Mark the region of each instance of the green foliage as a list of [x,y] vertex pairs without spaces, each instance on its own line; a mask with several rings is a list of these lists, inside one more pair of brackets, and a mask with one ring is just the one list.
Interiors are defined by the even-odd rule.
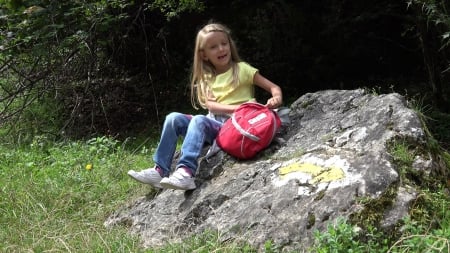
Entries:
[[[0,20],[2,27],[0,31],[0,65],[2,69],[0,76],[0,117],[3,123],[10,119],[15,125],[22,120],[29,121],[51,115],[59,122],[58,127],[63,126],[63,115],[71,110],[65,106],[67,99],[75,94],[73,84],[78,80],[88,78],[101,69],[109,59],[106,50],[117,34],[109,27],[121,25],[127,18],[123,9],[131,5],[131,1],[92,1],[88,2],[72,1],[34,1],[34,5],[21,5],[4,9],[4,14]],[[26,112],[37,110],[41,112],[30,119]],[[47,126],[54,126],[53,122],[47,122]],[[76,95],[76,104],[81,102]],[[44,110],[42,104],[50,107]]]
[[[25,113],[30,107],[40,106],[35,104],[44,98],[49,105],[57,105],[57,111],[49,109],[36,117],[45,117],[51,114],[60,124],[51,131],[55,134],[60,134],[61,127],[68,134],[85,136],[93,132],[112,133],[121,123],[116,117],[127,120],[134,115],[129,110],[139,111],[142,120],[142,112],[149,112],[148,108],[143,109],[143,100],[153,106],[158,104],[149,101],[156,98],[161,91],[166,92],[167,87],[149,87],[148,82],[159,79],[160,72],[168,66],[165,32],[163,30],[170,20],[185,13],[203,11],[203,3],[195,0],[146,2],[121,0],[53,1],[38,0],[33,2],[9,1],[2,4],[0,14],[0,112],[0,124],[11,122],[18,125],[22,120],[31,121]],[[126,82],[117,79],[126,79],[127,74],[123,66],[131,64],[152,73],[143,73],[138,80]],[[149,24],[145,22],[147,16],[156,16],[167,16],[166,21]],[[144,60],[139,63],[130,63],[130,59],[135,60],[137,56]],[[128,111],[117,110],[117,106]],[[121,112],[121,116],[110,116]],[[123,91],[130,91],[131,96]],[[129,105],[124,105],[124,98]]]
[[[374,228],[369,228],[365,235],[362,237],[362,231],[357,227],[350,224],[343,218],[338,218],[334,224],[328,224],[327,231],[323,232],[315,231],[315,244],[310,250],[311,252],[324,253],[344,253],[351,252],[355,253],[362,252],[386,252],[387,248],[387,240],[383,239],[383,233],[379,232]],[[365,241],[360,240],[365,236]]]
[[344,218],[338,218],[334,224],[329,224],[326,231],[323,232],[315,231],[315,242],[310,252],[326,253],[369,252],[378,252],[382,253],[387,252],[448,252],[450,243],[450,211],[447,209],[450,204],[450,198],[442,192],[435,193],[423,192],[429,198],[428,207],[430,212],[436,211],[436,215],[432,217],[432,220],[428,219],[406,217],[404,220],[404,225],[400,228],[401,236],[397,241],[389,234],[371,227],[364,231],[354,225],[349,224]]
[[56,103],[56,101],[50,98],[41,97],[32,102],[27,107],[22,109],[20,116],[15,119],[18,121],[10,122],[4,122],[3,130],[8,132],[1,135],[0,139],[9,143],[30,143],[36,136],[45,135],[49,138],[56,139],[58,133],[63,126],[62,120],[59,116],[61,113],[62,107]]
[[199,12],[203,11],[205,7],[202,1],[195,0],[155,0],[147,5],[150,10],[159,9],[161,13],[163,13],[168,20],[173,19],[171,18],[177,17],[184,12]]
[[447,167],[447,171],[450,175],[450,153],[448,151],[444,151],[446,152],[443,152],[442,156],[445,163]]
[[437,27],[440,33],[441,43],[442,46],[441,49],[448,48],[450,45],[450,16],[448,10],[449,5],[448,1],[440,0],[407,0],[408,7],[415,4],[421,6],[423,12],[428,19],[428,23]]
[[412,163],[414,162],[415,154],[414,147],[408,144],[406,140],[399,140],[391,143],[389,148],[390,152],[392,155],[394,163],[395,163],[400,176],[403,181],[407,180],[408,173],[412,172],[411,171]]
[[445,191],[432,192],[424,191],[419,198],[418,204],[413,209],[412,216],[406,217],[404,221],[405,225],[401,229],[402,235],[391,247],[389,252],[448,252],[450,249],[450,212],[448,208],[450,205],[450,200],[449,196],[445,194]]
[[445,188],[443,188],[435,192],[425,189],[421,191],[416,201],[412,207],[410,214],[411,218],[415,223],[420,225],[426,227],[426,231],[434,228],[443,226],[449,223],[450,215],[448,208],[450,201],[450,196],[447,195]]
[[[380,85],[379,79],[406,76],[411,72],[421,75],[420,66],[422,59],[417,40],[402,36],[401,32],[412,22],[404,1],[372,0],[368,3],[333,1],[259,1],[257,5],[244,1],[155,0],[151,1],[101,0],[77,1],[1,1],[0,28],[0,122],[19,122],[25,118],[19,116],[25,107],[34,106],[36,96],[56,100],[48,104],[59,106],[53,117],[58,117],[60,126],[51,130],[56,132],[64,128],[65,132],[84,137],[93,134],[113,134],[127,130],[143,122],[161,122],[161,115],[174,110],[187,110],[179,101],[188,98],[187,88],[195,31],[211,18],[226,24],[231,28],[243,59],[258,67],[263,74],[284,88],[285,103],[290,103],[306,92],[320,89]],[[266,93],[256,89],[257,99],[265,100]],[[435,8],[445,14],[437,3]],[[444,47],[441,51],[443,55],[447,54]],[[449,34],[443,33],[443,38],[447,38]],[[413,84],[423,80],[413,80]]]
[[450,66],[449,62],[450,56],[450,16],[448,11],[450,7],[449,1],[443,0],[407,0],[408,9],[413,10],[416,30],[420,39],[425,64],[428,74],[428,81],[432,88],[433,102],[440,110],[448,112],[449,110],[447,105],[450,95],[450,91],[445,83],[449,80]]
[[437,140],[439,140],[439,146],[441,146],[445,149],[450,150],[450,114],[441,113],[441,112],[434,110],[433,110],[428,113],[428,117],[427,124],[429,127],[430,131],[436,139]]

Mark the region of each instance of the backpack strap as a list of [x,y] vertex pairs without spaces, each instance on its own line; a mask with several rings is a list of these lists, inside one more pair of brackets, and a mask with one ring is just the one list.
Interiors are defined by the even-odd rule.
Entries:
[[[219,152],[221,149],[217,144],[215,138],[213,142],[214,143],[212,143],[204,157],[205,157],[206,161],[209,162],[209,158],[210,158]],[[207,116],[223,123],[224,122],[231,116],[228,115],[216,115],[210,112],[209,112]]]
[[244,136],[254,141],[258,142],[260,139],[260,138],[252,134],[245,130],[240,126],[236,120],[235,115],[234,117],[234,113],[231,118],[233,126]]
[[212,144],[209,148],[205,156],[206,161],[209,162],[209,158],[210,158],[216,154],[220,151],[221,151],[221,149],[217,144],[215,139]]

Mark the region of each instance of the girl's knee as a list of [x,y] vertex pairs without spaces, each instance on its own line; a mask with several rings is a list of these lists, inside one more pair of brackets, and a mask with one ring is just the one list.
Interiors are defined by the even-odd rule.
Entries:
[[205,123],[206,118],[208,118],[204,115],[196,115],[192,117],[192,122],[196,124],[201,124]]
[[179,120],[185,120],[190,118],[190,115],[183,114],[183,113],[176,112],[172,112],[167,115],[166,116],[165,121],[166,123],[170,123],[175,122]]
[[176,112],[172,112],[166,115],[166,119],[164,120],[168,121],[172,121],[177,118],[182,114],[177,112]]
[[179,134],[184,135],[185,130],[188,126],[190,124],[191,118],[193,116],[185,114],[176,112],[172,112],[167,115],[164,124],[164,128],[166,129],[170,128],[176,130]]

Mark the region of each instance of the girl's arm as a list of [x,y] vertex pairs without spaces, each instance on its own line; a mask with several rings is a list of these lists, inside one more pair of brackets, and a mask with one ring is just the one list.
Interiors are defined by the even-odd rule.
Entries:
[[[268,92],[273,96],[267,101],[266,106],[271,109],[277,108],[282,105],[282,92],[280,87],[264,77],[257,71],[254,77],[253,82],[258,86],[262,88]],[[240,105],[228,105],[217,102],[215,98],[210,94],[208,94],[208,98],[206,102],[206,106],[209,111],[215,114],[230,114],[234,112]]]
[[256,85],[262,88],[268,92],[271,93],[272,97],[267,101],[266,106],[271,109],[277,108],[278,107],[282,105],[282,92],[280,87],[264,77],[258,72],[256,72],[256,73],[253,80]]
[[206,105],[207,108],[211,113],[219,115],[220,114],[229,114],[233,113],[236,108],[237,110],[238,105],[228,105],[219,103],[214,96],[210,90],[208,88],[207,92],[207,96]]
[[210,112],[211,112],[214,114],[230,114],[234,112],[238,107],[240,105],[230,105],[222,104],[213,100],[209,100],[206,102],[206,106]]

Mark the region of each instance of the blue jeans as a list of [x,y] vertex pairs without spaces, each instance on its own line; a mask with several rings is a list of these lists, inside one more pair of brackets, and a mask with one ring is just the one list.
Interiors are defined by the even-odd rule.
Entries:
[[175,112],[173,112],[167,115],[164,123],[160,141],[153,157],[154,162],[163,170],[164,177],[170,175],[172,161],[176,148],[177,141],[180,136],[184,138],[181,148],[181,156],[176,166],[176,168],[183,166],[192,170],[192,174],[194,175],[198,166],[198,159],[205,143],[212,144],[223,123],[214,119],[203,115],[197,115],[193,116]]

